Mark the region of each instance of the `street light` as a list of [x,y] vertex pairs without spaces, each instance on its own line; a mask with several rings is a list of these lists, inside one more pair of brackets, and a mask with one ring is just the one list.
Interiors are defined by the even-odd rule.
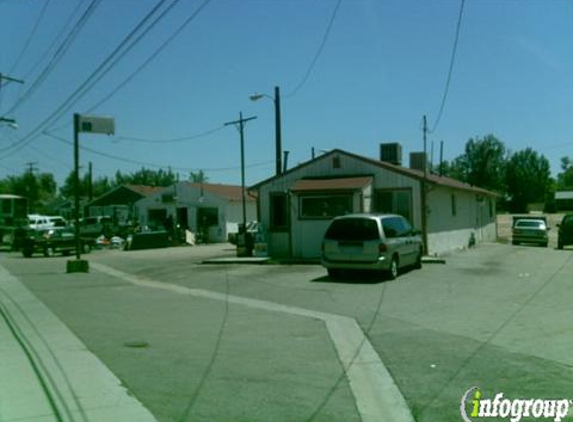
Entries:
[[8,127],[9,127],[16,130],[17,128],[18,130],[19,126],[16,121],[17,120],[6,118],[0,117],[0,123],[7,123]]
[[273,101],[275,108],[275,134],[276,156],[276,174],[279,175],[282,173],[282,164],[281,166],[282,158],[281,133],[281,122],[280,99],[280,91],[278,86],[275,86],[274,91],[274,98],[266,94],[255,93],[249,96],[251,101],[257,101],[264,97],[271,99]]

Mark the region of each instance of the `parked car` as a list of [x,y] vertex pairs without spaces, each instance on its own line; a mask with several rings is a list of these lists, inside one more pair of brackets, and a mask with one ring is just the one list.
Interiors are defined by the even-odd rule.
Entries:
[[322,245],[322,264],[332,278],[338,276],[342,270],[380,270],[386,272],[390,279],[397,278],[400,268],[410,266],[421,269],[423,249],[419,230],[414,229],[408,221],[400,215],[384,214],[351,214],[334,218],[326,231]]
[[569,245],[573,245],[573,214],[566,214],[563,218],[560,224],[557,225],[559,229],[558,234],[558,249],[563,249],[563,247]]
[[548,247],[548,227],[545,219],[539,218],[522,218],[515,220],[512,230],[512,244],[515,245],[522,243],[534,243],[544,247]]
[[[70,227],[59,230],[32,230],[28,231],[27,236],[22,242],[22,253],[24,257],[30,257],[35,253],[41,253],[47,257],[60,253],[64,255],[68,255],[76,251],[76,238],[74,230]],[[93,239],[80,238],[80,246],[83,253],[89,253],[93,246]]]

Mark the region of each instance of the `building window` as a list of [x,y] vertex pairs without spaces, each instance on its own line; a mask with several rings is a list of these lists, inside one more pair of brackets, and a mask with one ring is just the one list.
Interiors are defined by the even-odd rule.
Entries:
[[310,219],[314,218],[319,219],[327,219],[353,212],[352,203],[352,197],[351,193],[346,195],[327,195],[305,196],[300,197],[299,206],[299,217],[303,219]]
[[411,222],[412,221],[412,193],[410,189],[398,189],[396,190],[376,190],[374,198],[373,211],[386,214],[397,214],[402,216]]
[[455,194],[452,194],[451,197],[451,212],[452,216],[456,216],[457,214],[457,202]]
[[288,210],[287,193],[277,192],[269,194],[270,212],[269,220],[270,222],[270,230],[284,230],[288,228]]
[[333,167],[333,168],[337,169],[341,168],[341,164],[340,157],[338,156],[334,156],[332,161]]

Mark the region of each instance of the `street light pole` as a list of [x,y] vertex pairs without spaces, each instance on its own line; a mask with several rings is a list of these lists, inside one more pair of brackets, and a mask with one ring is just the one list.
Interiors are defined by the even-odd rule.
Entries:
[[280,94],[280,90],[278,86],[274,86],[274,97],[270,97],[269,95],[265,94],[254,94],[249,97],[251,101],[256,101],[264,97],[266,97],[272,100],[274,104],[275,110],[275,143],[276,153],[275,157],[276,165],[276,175],[279,175],[283,172],[282,167],[282,134],[281,123]]

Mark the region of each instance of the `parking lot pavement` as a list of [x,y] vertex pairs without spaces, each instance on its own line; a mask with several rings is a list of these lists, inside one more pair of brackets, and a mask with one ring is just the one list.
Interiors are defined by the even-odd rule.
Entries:
[[[534,247],[491,244],[448,256],[446,265],[426,265],[422,270],[407,271],[393,282],[362,278],[354,273],[343,280],[331,281],[321,267],[300,265],[282,266],[201,265],[191,255],[191,249],[172,255],[169,250],[107,253],[95,254],[90,259],[122,271],[170,285],[222,293],[350,317],[357,320],[399,387],[417,421],[460,421],[459,403],[464,392],[475,385],[489,395],[502,391],[509,398],[571,398],[573,330],[568,317],[572,297],[573,251]],[[129,349],[110,345],[108,339],[117,331],[116,345],[128,333],[173,333],[174,321],[185,321],[185,330],[211,335],[225,310],[212,304],[203,308],[200,301],[192,301],[194,314],[181,314],[180,300],[161,292],[145,293],[131,286],[114,283],[73,289],[60,276],[52,275],[49,284],[39,276],[20,271],[22,280],[63,319],[117,373],[125,373],[127,377],[144,377],[127,360],[119,358]],[[282,318],[268,321],[269,315],[260,315],[267,322],[259,333],[258,318],[246,318],[237,328],[237,338],[230,337],[229,355],[235,357],[234,364],[245,369],[243,377],[248,380],[249,371],[257,366],[245,357],[254,352],[258,361],[268,354],[257,354],[262,345],[252,348],[251,353],[233,353],[233,342],[269,338],[279,345],[285,356],[275,351],[273,359],[286,359],[284,368],[294,372],[293,379],[308,372],[307,380],[319,380],[313,399],[302,403],[306,412],[319,400],[318,390],[325,391],[337,368],[331,367],[325,377],[298,369],[299,360],[323,364],[320,358],[296,347],[299,343],[281,324]],[[339,406],[347,411],[343,420],[357,418],[356,410],[350,410],[351,395],[347,385],[333,385],[343,390],[327,402],[326,415],[333,415]],[[171,372],[178,357],[163,349],[165,370]],[[16,260],[5,256],[0,262],[18,273]],[[234,416],[243,407],[230,400]],[[304,411],[287,420],[305,420]],[[75,304],[61,297],[74,292]],[[137,351],[142,360],[153,348]],[[38,265],[36,272],[50,272],[45,265]],[[293,329],[309,322],[291,321]],[[269,371],[268,387],[276,385]],[[82,308],[88,307],[90,318],[85,317]],[[143,402],[154,401],[152,392]],[[208,359],[209,353],[205,351],[200,361]],[[206,323],[192,325],[197,318]],[[272,393],[267,403],[277,400]]]
[[[336,382],[340,377],[341,366],[323,321],[313,318],[269,312],[222,301],[216,301],[136,286],[121,279],[93,269],[89,274],[64,274],[65,262],[63,258],[23,260],[16,254],[1,257],[1,263],[50,308],[160,421],[182,420],[205,421],[287,421],[308,419],[312,414],[317,421],[360,421],[352,394],[346,381]],[[98,258],[106,259],[105,253]]]

